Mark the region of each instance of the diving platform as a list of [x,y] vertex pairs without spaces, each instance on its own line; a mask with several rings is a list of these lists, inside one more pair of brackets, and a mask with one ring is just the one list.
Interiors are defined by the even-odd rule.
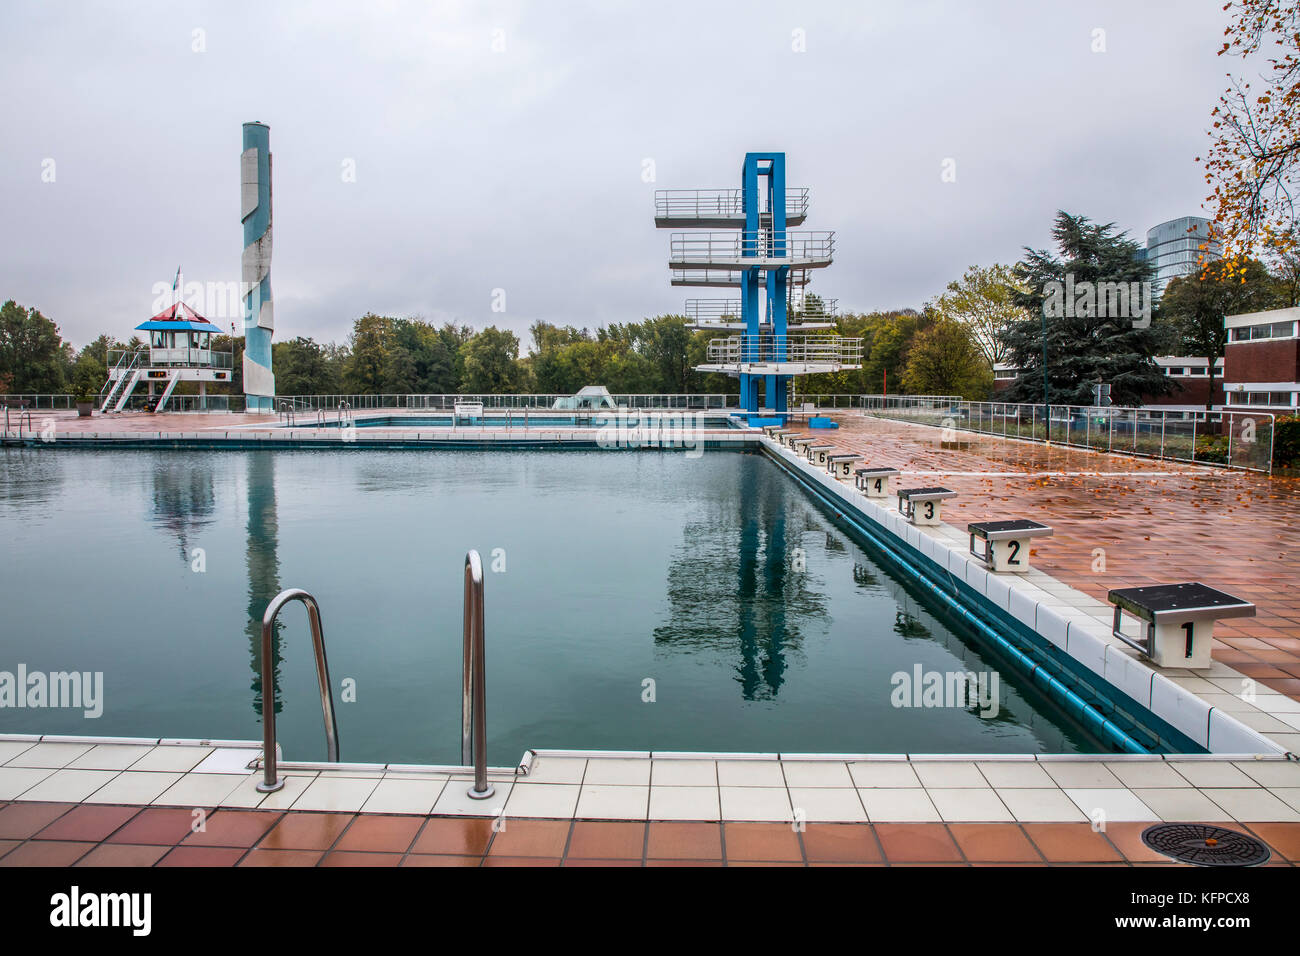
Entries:
[[[742,189],[695,189],[691,190],[655,190],[655,223],[658,228],[724,229],[743,229],[746,224],[746,211]],[[785,218],[787,225],[795,226],[803,224],[807,216],[809,201],[809,189],[805,187],[790,187],[786,189]]]
[[[725,288],[739,288],[743,286],[744,270],[716,270],[672,269],[669,285],[685,287]],[[810,283],[811,277],[806,269],[791,269],[787,281],[788,285],[805,286]]]
[[[741,299],[686,299],[683,315],[689,320],[689,327],[695,330],[735,331],[744,333],[749,327],[742,317],[743,313]],[[787,326],[791,331],[828,330],[836,328],[833,313],[824,311],[820,308],[822,300],[814,298],[813,302],[819,307],[817,312],[792,312]],[[760,323],[760,331],[765,324],[769,335],[773,330],[770,323]]]
[[815,336],[739,335],[709,341],[708,364],[696,367],[701,371],[758,375],[781,375],[812,374],[861,368],[863,356],[863,339],[838,336]]
[[677,270],[759,269],[763,270],[824,268],[831,264],[834,250],[834,233],[830,231],[790,232],[783,235],[761,231],[741,231],[736,232],[676,233],[671,235],[669,268]]

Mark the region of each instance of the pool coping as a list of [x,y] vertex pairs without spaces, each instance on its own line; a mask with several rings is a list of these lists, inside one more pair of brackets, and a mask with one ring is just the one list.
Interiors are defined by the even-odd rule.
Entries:
[[1300,823],[1300,763],[1283,755],[887,754],[747,754],[534,749],[526,752],[516,766],[490,769],[494,797],[481,802],[467,797],[473,780],[470,768],[446,765],[280,762],[285,788],[272,794],[258,793],[260,741],[0,734],[0,801],[199,808],[258,809],[463,817],[654,821],[809,823],[1065,823],[1149,822]]

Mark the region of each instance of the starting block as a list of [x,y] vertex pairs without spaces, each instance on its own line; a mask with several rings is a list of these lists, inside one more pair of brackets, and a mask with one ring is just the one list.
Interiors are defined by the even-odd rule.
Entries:
[[[1156,666],[1201,669],[1210,668],[1213,631],[1215,620],[1256,615],[1256,605],[1199,583],[1180,583],[1110,590],[1108,600],[1115,605],[1113,635],[1151,660]],[[1144,640],[1132,640],[1121,632],[1121,615],[1125,610],[1144,623]]]
[[958,492],[940,487],[925,487],[898,490],[898,510],[913,525],[936,525],[941,523],[940,513],[942,500],[956,496]]
[[[1033,537],[1049,536],[1053,533],[1050,527],[1028,519],[1015,519],[968,524],[971,555],[982,561],[996,573],[1025,573],[1029,567],[1030,550],[1028,542]],[[976,550],[976,538],[982,539],[984,543],[983,552]]]

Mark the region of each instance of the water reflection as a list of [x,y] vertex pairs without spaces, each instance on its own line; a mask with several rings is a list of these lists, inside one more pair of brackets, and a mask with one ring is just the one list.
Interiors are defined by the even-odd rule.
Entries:
[[[790,499],[763,469],[742,467],[737,492],[723,512],[686,525],[683,543],[668,572],[669,621],[655,630],[656,646],[689,653],[711,650],[738,654],[734,677],[745,701],[773,700],[785,683],[791,653],[800,653],[802,641],[801,625],[827,620],[826,596],[816,589],[817,579],[805,569],[805,535],[814,542],[820,529],[805,512],[786,513]],[[838,542],[821,531],[823,544],[833,548]],[[726,582],[735,580],[734,591]]]
[[919,619],[911,614],[907,609],[900,607],[895,613],[895,619],[893,627],[895,633],[906,639],[922,639],[928,641],[933,640],[933,635],[930,629]]
[[64,482],[64,471],[55,455],[48,451],[23,448],[5,448],[0,453],[0,500],[17,505],[29,502],[38,503],[55,499]]
[[[248,597],[246,634],[249,640],[254,712],[261,716],[264,702],[261,675],[261,622],[267,606],[280,590],[278,546],[278,525],[275,483],[275,452],[262,451],[247,454],[247,533],[246,560],[248,583]],[[282,624],[278,619],[274,628],[272,644],[272,660],[275,689],[274,712],[278,714],[282,709],[279,678],[282,658]]]
[[151,473],[154,523],[175,535],[181,562],[190,562],[190,539],[199,529],[212,522],[215,509],[215,495],[212,471],[203,463],[185,459],[164,458],[158,460]]

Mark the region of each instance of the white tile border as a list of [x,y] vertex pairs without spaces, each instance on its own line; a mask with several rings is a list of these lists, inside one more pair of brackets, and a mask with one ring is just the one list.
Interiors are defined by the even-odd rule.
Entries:
[[[167,805],[491,816],[504,812],[522,816],[589,819],[862,822],[997,820],[1069,822],[1099,806],[1112,818],[1159,818],[1249,822],[1300,819],[1295,804],[1300,791],[1300,763],[1278,755],[1000,754],[722,754],[703,752],[530,751],[522,762],[541,770],[532,781],[517,768],[492,771],[495,797],[481,804],[464,796],[470,780],[467,768],[424,765],[327,764],[311,769],[281,765],[287,787],[270,795],[256,792],[257,772],[231,773],[243,753],[255,757],[259,746],[247,741],[210,751],[224,759],[188,770],[122,770],[88,771],[8,765],[0,769],[0,799]],[[165,751],[175,748],[188,764],[195,749],[191,741],[156,745],[158,767],[174,765]],[[549,780],[545,769],[551,761],[564,761],[564,779]],[[654,777],[655,762],[677,771],[662,783]],[[31,738],[0,734],[0,742],[34,743]],[[648,780],[650,784],[587,782],[591,780]],[[89,748],[103,743],[95,737],[76,741]]]

